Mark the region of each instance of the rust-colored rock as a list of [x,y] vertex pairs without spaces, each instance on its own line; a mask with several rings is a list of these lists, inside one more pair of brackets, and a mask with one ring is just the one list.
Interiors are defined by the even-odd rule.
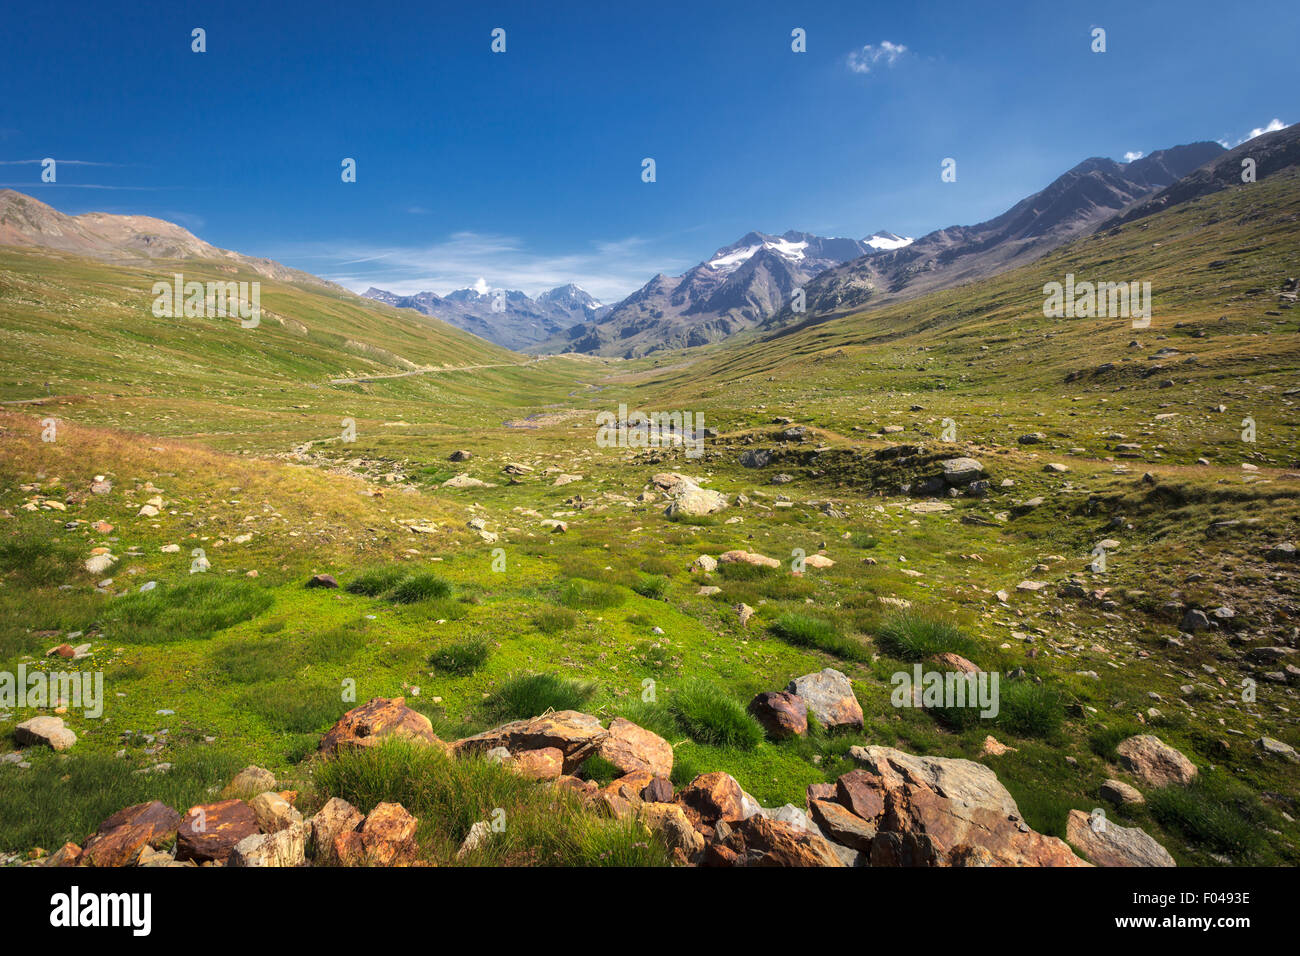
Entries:
[[761,814],[756,814],[734,825],[725,845],[736,853],[737,865],[791,867],[844,867],[844,863],[825,839],[811,831],[766,818]]
[[684,811],[676,804],[659,802],[638,804],[635,811],[636,816],[651,832],[656,833],[672,854],[676,862],[683,864],[696,863],[705,849],[705,840],[693,827]]
[[242,799],[231,799],[215,803],[193,807],[185,815],[178,826],[176,858],[181,861],[190,860],[200,863],[213,862],[226,863],[238,842],[246,837],[260,832],[253,811]]
[[673,764],[673,751],[671,745],[660,736],[621,717],[617,717],[609,724],[607,735],[597,746],[597,754],[611,763],[625,773],[636,771],[647,771],[652,774],[665,777],[670,776]]
[[757,694],[750,702],[748,710],[763,727],[770,738],[777,740],[806,735],[808,727],[807,718],[808,708],[806,703],[796,694],[786,691],[770,691]]
[[[679,791],[675,799],[698,829],[704,827],[711,831],[719,821],[738,822],[744,818],[743,790],[735,779],[724,772],[714,772],[699,775]],[[710,836],[711,832],[705,831],[705,836]]]
[[42,862],[43,867],[74,867],[78,865],[83,851],[81,847],[75,843],[67,842]]
[[951,652],[947,652],[933,655],[929,661],[945,671],[967,674],[980,674],[980,668],[972,662],[961,656]]
[[341,798],[332,797],[310,821],[311,839],[315,863],[328,865],[337,862],[334,850],[335,839],[341,834],[359,829],[365,819],[363,814],[355,807]]
[[449,750],[456,756],[482,754],[502,746],[511,753],[555,747],[564,754],[564,773],[571,774],[590,756],[594,753],[608,734],[597,717],[574,711],[560,711],[532,718],[511,722],[474,736],[453,742]]
[[80,864],[96,867],[121,867],[133,864],[146,845],[156,847],[170,841],[176,834],[181,818],[177,812],[158,800],[125,808],[107,818],[86,844],[80,859]]
[[340,748],[372,746],[388,738],[398,738],[445,748],[442,741],[434,734],[431,723],[427,717],[406,706],[402,697],[389,699],[377,698],[344,714],[324,737],[319,746],[319,751],[326,756],[333,756]]
[[856,850],[869,852],[877,831],[875,824],[868,822],[850,811],[837,802],[821,800],[811,802],[809,809],[813,820],[828,839]]
[[536,780],[553,780],[559,778],[563,771],[563,753],[559,748],[549,747],[527,751],[516,754],[510,765],[513,770],[522,775]]
[[843,774],[834,785],[834,799],[858,817],[865,821],[874,823],[884,811],[884,781],[877,775],[862,769],[856,769]]
[[334,848],[339,862],[345,866],[408,866],[414,862],[418,849],[414,839],[418,821],[399,804],[381,802],[368,815],[360,830],[340,833],[335,839]]

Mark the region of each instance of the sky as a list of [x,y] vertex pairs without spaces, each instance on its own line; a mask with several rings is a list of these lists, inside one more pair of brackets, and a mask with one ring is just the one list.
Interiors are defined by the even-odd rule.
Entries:
[[[907,236],[993,217],[1088,156],[1124,158],[1199,139],[1235,145],[1254,131],[1300,119],[1299,4],[1294,0],[1148,2],[898,2],[530,3],[152,2],[59,2],[7,4],[0,40],[0,181],[70,214],[94,211],[151,215],[177,222],[216,246],[279,260],[361,291],[372,285],[405,294],[473,286],[540,292],[571,281],[612,303],[659,273],[678,274],[751,230],[862,237],[882,228]],[[40,182],[45,157],[58,160],[56,183]],[[956,182],[940,178],[945,158],[956,159]],[[342,182],[345,158],[356,160],[356,182]],[[194,28],[205,30],[206,52],[192,51]],[[1092,52],[1095,28],[1104,29],[1106,51]],[[654,159],[655,182],[643,182],[644,159]],[[505,52],[491,50],[497,28],[505,30]],[[805,31],[806,52],[793,51],[795,29]]]

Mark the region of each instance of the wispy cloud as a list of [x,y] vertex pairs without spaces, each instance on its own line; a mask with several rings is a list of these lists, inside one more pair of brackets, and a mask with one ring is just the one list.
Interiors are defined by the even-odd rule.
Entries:
[[518,237],[460,231],[434,243],[417,246],[373,246],[352,242],[299,244],[267,250],[265,254],[360,292],[373,285],[403,295],[429,290],[442,295],[465,287],[519,289],[532,296],[572,281],[603,302],[614,302],[639,288],[657,272],[681,273],[695,262],[655,250],[658,243],[639,237],[594,241],[577,251],[555,254],[539,253]]
[[[125,164],[78,160],[60,159],[53,157],[58,165],[68,165],[125,168],[130,164]],[[0,160],[0,165],[41,165],[47,160],[46,159]]]
[[1231,143],[1225,138],[1217,141],[1226,148],[1232,148],[1266,133],[1283,129],[1290,125],[1285,123],[1278,118],[1274,118],[1265,126],[1252,129],[1249,134]]
[[908,52],[908,47],[886,40],[877,45],[867,44],[849,53],[847,60],[848,67],[853,73],[864,74],[870,73],[877,65],[892,66]]

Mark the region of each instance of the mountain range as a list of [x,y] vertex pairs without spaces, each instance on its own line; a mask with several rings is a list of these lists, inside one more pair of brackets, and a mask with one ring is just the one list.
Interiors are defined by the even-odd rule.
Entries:
[[516,351],[530,350],[576,323],[594,321],[608,309],[576,284],[569,283],[541,294],[535,299],[518,290],[462,289],[440,296],[433,292],[420,292],[413,295],[400,295],[373,287],[362,293],[365,297],[397,307],[413,309],[425,315],[437,318],[494,343]]

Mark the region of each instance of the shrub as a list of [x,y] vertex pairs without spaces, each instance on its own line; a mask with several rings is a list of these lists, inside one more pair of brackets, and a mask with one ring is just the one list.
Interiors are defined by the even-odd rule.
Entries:
[[780,617],[771,626],[774,633],[788,642],[800,646],[816,648],[850,660],[864,660],[870,658],[866,645],[857,639],[843,635],[834,623],[799,612],[788,612]]
[[451,597],[453,590],[451,583],[440,577],[431,573],[417,573],[403,578],[393,589],[390,595],[391,600],[399,604],[408,604],[437,599],[447,599]]
[[742,704],[711,683],[701,680],[693,680],[683,685],[670,697],[669,708],[681,729],[699,743],[752,751],[763,739],[763,730]]
[[450,644],[433,652],[429,659],[430,665],[443,672],[458,675],[466,675],[472,673],[485,663],[489,654],[489,643],[484,638],[471,638],[466,640]]
[[579,578],[571,580],[562,590],[559,597],[560,603],[569,608],[598,610],[611,608],[622,605],[626,600],[626,592],[615,585],[596,582]]
[[978,653],[978,644],[963,633],[953,622],[912,609],[890,614],[882,623],[876,633],[877,643],[889,654],[905,661],[923,661],[937,654],[950,652],[968,656]]
[[497,720],[520,719],[539,715],[548,710],[577,710],[595,693],[594,683],[544,673],[514,675],[508,677],[486,703],[489,713]]
[[1000,681],[999,692],[999,713],[995,722],[1012,733],[1022,737],[1051,737],[1059,731],[1064,719],[1064,705],[1059,693],[1050,687],[1027,680]]
[[396,567],[378,567],[365,571],[346,585],[345,590],[353,594],[376,597],[386,592],[395,586],[404,576],[404,571]]
[[1203,774],[1186,787],[1176,785],[1152,790],[1147,795],[1148,806],[1152,814],[1161,825],[1179,833],[1191,842],[1244,859],[1250,859],[1258,855],[1263,848],[1267,821],[1262,808],[1254,794],[1240,784],[1215,774]]
[[655,600],[661,600],[665,598],[671,582],[667,577],[659,575],[648,575],[640,578],[632,587],[638,595]]

